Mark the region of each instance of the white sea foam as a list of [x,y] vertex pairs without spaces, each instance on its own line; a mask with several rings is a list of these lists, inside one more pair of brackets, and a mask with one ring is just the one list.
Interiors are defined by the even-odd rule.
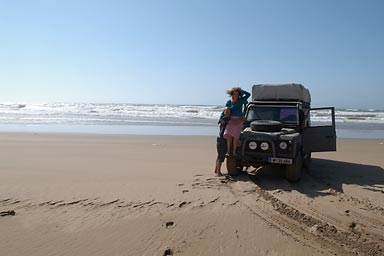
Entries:
[[[107,125],[105,124],[119,125],[139,123],[186,125],[215,125],[219,116],[223,109],[223,106],[192,105],[172,105],[150,104],[106,104],[84,103],[69,104],[64,103],[29,104],[13,103],[0,104],[0,122],[5,124],[97,124]],[[365,124],[384,125],[384,111],[373,109],[368,110],[356,109],[336,109],[336,121],[339,123],[349,124],[352,126],[356,124]],[[320,111],[311,116],[312,121],[317,122],[324,122],[328,120],[328,114]]]

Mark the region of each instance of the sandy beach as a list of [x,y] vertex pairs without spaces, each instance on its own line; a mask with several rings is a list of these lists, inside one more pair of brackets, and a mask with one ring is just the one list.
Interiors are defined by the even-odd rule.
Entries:
[[[214,163],[216,156],[215,137],[205,136],[155,136],[0,133],[0,255],[202,255],[384,255],[384,140],[338,139],[337,152],[313,154],[313,166],[299,183],[289,183],[283,178],[279,169],[263,168],[256,172],[251,168],[236,178],[214,176]],[[221,170],[226,173],[225,164]]]

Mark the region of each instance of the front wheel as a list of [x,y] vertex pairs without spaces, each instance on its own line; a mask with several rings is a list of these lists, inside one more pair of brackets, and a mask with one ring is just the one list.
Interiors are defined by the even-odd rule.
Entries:
[[240,174],[242,169],[238,164],[236,157],[230,156],[228,157],[227,158],[226,163],[228,174],[231,176],[236,176]]
[[310,172],[312,163],[311,153],[307,153],[304,157],[303,163],[303,167],[305,168],[308,173]]
[[286,166],[286,179],[291,182],[296,182],[300,180],[302,175],[303,165],[302,156],[301,152],[298,152],[296,155],[296,160],[295,158],[293,164]]

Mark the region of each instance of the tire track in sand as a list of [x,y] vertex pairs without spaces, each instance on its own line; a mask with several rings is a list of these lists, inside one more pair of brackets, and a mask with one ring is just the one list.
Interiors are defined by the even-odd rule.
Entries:
[[355,231],[352,226],[350,231],[346,231],[341,227],[333,225],[338,222],[335,220],[332,225],[326,221],[307,213],[284,202],[252,182],[247,176],[241,176],[241,180],[230,184],[231,191],[239,198],[241,204],[253,213],[268,223],[272,226],[281,230],[289,235],[291,235],[300,242],[311,246],[325,253],[339,254],[346,255],[350,254],[369,255],[380,255],[384,254],[384,249],[381,241],[375,239],[369,234],[364,234]]

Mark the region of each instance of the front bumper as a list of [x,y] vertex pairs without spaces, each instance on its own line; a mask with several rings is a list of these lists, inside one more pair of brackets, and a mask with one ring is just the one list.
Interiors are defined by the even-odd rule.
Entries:
[[247,166],[258,164],[273,164],[286,165],[290,165],[294,162],[294,158],[280,157],[260,156],[242,156],[240,159],[242,165]]

